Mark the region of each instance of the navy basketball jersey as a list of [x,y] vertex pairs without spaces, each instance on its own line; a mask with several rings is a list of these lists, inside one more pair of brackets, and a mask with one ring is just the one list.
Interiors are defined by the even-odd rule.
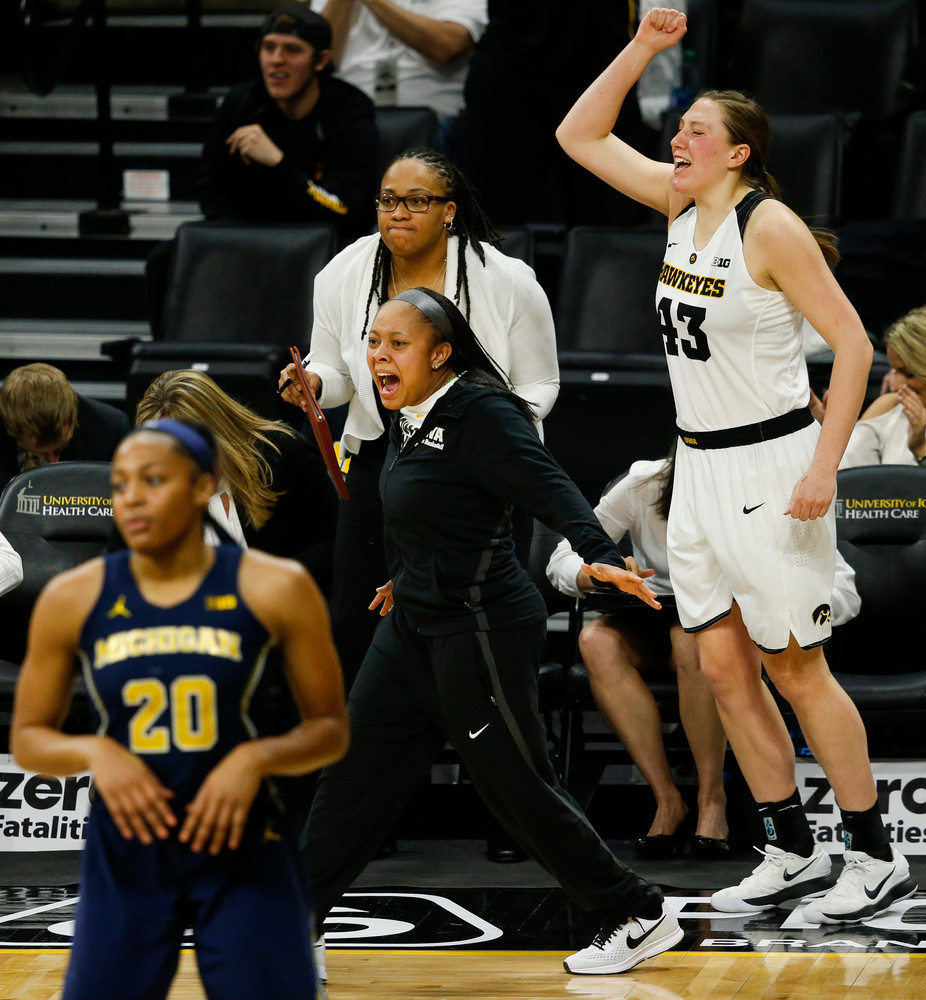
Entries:
[[173,807],[191,801],[207,774],[234,746],[257,735],[246,712],[272,642],[266,630],[243,603],[237,590],[237,576],[242,550],[226,544],[215,549],[215,561],[197,591],[184,602],[164,608],[150,604],[141,596],[129,567],[130,552],[124,550],[106,555],[103,590],[82,630],[79,649],[86,684],[100,715],[99,735],[108,735],[142,758],[166,787],[174,791]]

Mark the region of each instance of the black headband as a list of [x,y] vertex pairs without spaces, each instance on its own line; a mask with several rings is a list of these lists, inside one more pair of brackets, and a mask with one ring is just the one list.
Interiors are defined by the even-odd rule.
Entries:
[[438,301],[422,288],[416,287],[407,290],[393,297],[392,301],[402,301],[411,304],[425,315],[445,340],[452,343],[453,339],[453,328],[450,318]]

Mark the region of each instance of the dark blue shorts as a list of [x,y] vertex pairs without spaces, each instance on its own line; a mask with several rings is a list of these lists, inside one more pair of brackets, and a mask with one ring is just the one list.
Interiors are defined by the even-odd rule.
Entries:
[[[93,805],[88,831],[72,952],[64,989],[64,1000],[162,1000],[167,996],[183,946],[195,945],[197,962],[207,996],[224,1000],[252,1000],[256,997],[306,1000],[315,996],[316,985],[312,951],[312,913],[295,842],[271,806],[255,802],[243,842],[236,851],[224,850],[218,857],[195,853],[172,837],[148,846],[121,837],[100,800]],[[194,941],[183,938],[187,927],[193,928]]]

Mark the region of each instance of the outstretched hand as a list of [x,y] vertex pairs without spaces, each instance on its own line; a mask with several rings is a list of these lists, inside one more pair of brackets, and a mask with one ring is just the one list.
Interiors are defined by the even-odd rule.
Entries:
[[687,19],[686,14],[670,8],[652,8],[639,24],[634,40],[643,45],[655,54],[671,47],[679,42],[684,36],[687,30]]
[[621,591],[635,596],[650,606],[658,610],[662,607],[655,594],[644,582],[644,578],[651,576],[656,572],[652,569],[640,570],[622,569],[609,564],[595,563],[582,565],[582,570],[594,579],[613,584]]

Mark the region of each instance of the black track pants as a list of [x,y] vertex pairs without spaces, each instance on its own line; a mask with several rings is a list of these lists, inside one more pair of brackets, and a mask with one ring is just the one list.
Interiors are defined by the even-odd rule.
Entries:
[[351,747],[343,760],[323,770],[303,838],[305,858],[313,883],[320,922],[374,855],[440,749],[448,742],[456,749],[479,795],[505,828],[585,909],[630,916],[651,908],[661,890],[638,877],[614,857],[584,816],[559,787],[548,755],[544,728],[537,712],[536,678],[545,625],[433,637],[420,635],[412,622],[395,609],[381,623],[350,694]]

